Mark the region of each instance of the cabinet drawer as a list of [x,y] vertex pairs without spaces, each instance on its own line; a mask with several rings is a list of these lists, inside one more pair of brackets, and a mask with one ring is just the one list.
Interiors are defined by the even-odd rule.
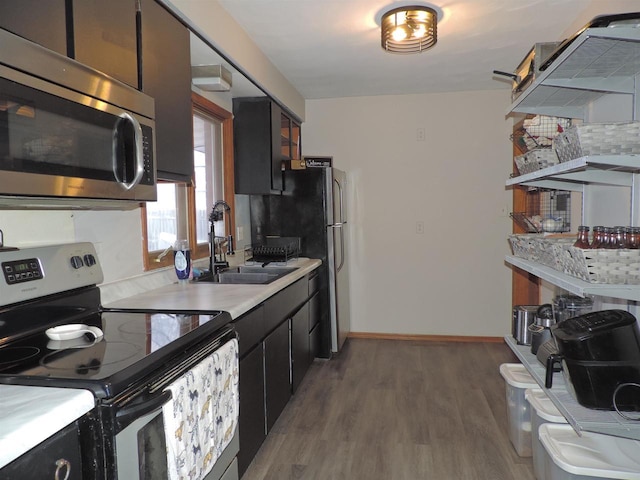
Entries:
[[239,337],[239,356],[241,357],[258,343],[261,342],[265,335],[264,309],[262,305],[242,316],[233,323]]
[[264,305],[265,328],[267,333],[279,325],[285,319],[297,308],[306,301],[308,293],[308,278],[305,276],[276,294],[266,301]]
[[[73,423],[29,451],[5,467],[0,472],[0,478],[7,480],[41,479],[66,478],[70,480],[82,480],[82,470],[78,429],[77,424]],[[67,461],[66,466],[59,466],[55,464],[59,460]],[[57,469],[61,470],[56,474]]]

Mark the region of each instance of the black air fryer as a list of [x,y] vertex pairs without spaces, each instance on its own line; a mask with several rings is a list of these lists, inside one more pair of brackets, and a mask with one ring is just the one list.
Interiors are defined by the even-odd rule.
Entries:
[[[559,354],[549,356],[547,363],[546,387],[550,388],[552,383],[553,367],[556,362],[562,362],[563,372],[567,385],[580,405],[588,408],[607,410],[614,410],[613,394],[619,385],[630,383],[640,384],[640,328],[634,316],[623,310],[603,310],[589,313],[569,319],[551,326],[552,334]],[[616,397],[616,404],[619,410],[630,411],[640,411],[640,388],[633,386],[620,387]]]

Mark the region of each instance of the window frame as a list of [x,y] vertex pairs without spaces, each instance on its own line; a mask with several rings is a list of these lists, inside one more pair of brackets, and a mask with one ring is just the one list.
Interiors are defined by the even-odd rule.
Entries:
[[[224,222],[226,235],[235,233],[235,190],[233,144],[233,117],[232,113],[214,103],[208,99],[192,91],[192,118],[197,111],[220,122],[222,127],[222,138],[223,199],[231,209],[231,232],[226,232],[228,222]],[[209,243],[197,244],[195,200],[195,185],[194,172],[192,178],[189,184],[182,184],[186,190],[187,217],[189,241],[193,260],[209,257]],[[171,266],[173,262],[173,255],[169,251],[163,258],[158,258],[162,251],[147,251],[147,210],[144,203],[141,208],[142,224],[142,236],[144,257],[143,262],[145,271]],[[180,188],[181,183],[175,183],[176,187]]]

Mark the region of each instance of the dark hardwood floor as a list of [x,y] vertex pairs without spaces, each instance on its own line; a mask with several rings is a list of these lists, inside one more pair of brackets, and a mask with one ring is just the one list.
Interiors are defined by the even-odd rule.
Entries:
[[519,458],[509,441],[505,401],[505,384],[498,370],[501,363],[518,361],[507,346],[501,343],[456,343],[384,340],[350,339],[337,357],[329,361],[316,360],[299,388],[241,480],[286,479],[351,480],[413,480],[422,479],[445,480],[534,480],[531,458]]

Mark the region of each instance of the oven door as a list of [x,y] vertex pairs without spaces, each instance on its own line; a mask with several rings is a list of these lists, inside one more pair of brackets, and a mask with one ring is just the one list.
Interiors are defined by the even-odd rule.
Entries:
[[115,460],[118,480],[151,480],[178,478],[178,473],[195,469],[205,475],[213,469],[219,456],[233,440],[237,429],[239,400],[238,395],[238,350],[237,335],[233,327],[227,326],[211,339],[160,370],[146,382],[143,390],[133,400],[123,403],[116,410]]
[[[163,391],[141,404],[126,411],[117,417],[119,422],[129,424],[116,435],[116,455],[118,478],[134,480],[153,479],[168,479],[165,431],[162,406],[171,401],[171,391]],[[132,421],[128,416],[136,416]]]

